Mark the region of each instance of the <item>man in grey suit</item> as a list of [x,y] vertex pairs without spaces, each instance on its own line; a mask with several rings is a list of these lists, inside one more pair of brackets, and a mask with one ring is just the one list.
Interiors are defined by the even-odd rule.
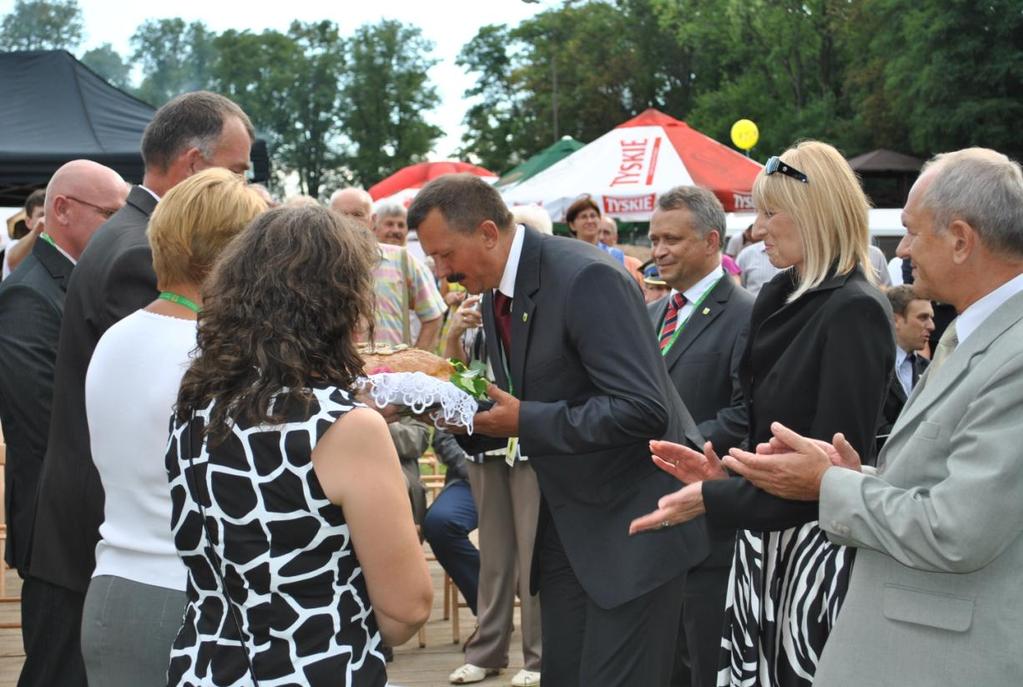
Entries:
[[902,218],[908,232],[897,250],[900,257],[913,261],[914,287],[921,297],[953,304],[958,314],[937,345],[932,363],[912,393],[879,457],[877,472],[858,468],[858,457],[838,434],[832,445],[809,441],[777,425],[769,456],[741,453],[725,460],[727,465],[779,497],[819,499],[820,525],[834,542],[858,548],[846,599],[821,658],[814,684],[823,687],[862,685],[1017,685],[1023,675],[1023,468],[1023,255],[1023,174],[1019,164],[991,150],[974,148],[938,156],[927,164],[910,193]]
[[[697,186],[679,186],[660,196],[649,227],[652,255],[660,274],[670,289],[669,294],[647,306],[671,380],[700,429],[719,455],[740,444],[747,438],[747,417],[739,379],[739,364],[745,347],[754,297],[727,276],[721,266],[721,242],[727,221],[721,203],[712,192]],[[728,580],[735,540],[734,529],[722,531],[709,531],[711,552],[707,560],[689,572],[686,581],[680,627],[680,641],[671,683],[673,687],[713,687],[716,682],[721,637],[707,629],[723,626]]]
[[481,304],[488,355],[500,388],[490,387],[495,408],[475,416],[475,430],[502,447],[517,436],[536,474],[542,499],[532,570],[533,590],[540,593],[543,683],[557,687],[665,687],[669,680],[678,627],[684,574],[708,555],[703,519],[677,527],[665,527],[641,537],[628,537],[629,522],[678,485],[651,463],[648,445],[650,439],[669,435],[699,446],[703,440],[672,385],[651,336],[647,312],[635,282],[619,263],[585,242],[544,235],[515,223],[497,191],[472,175],[448,175],[432,181],[419,192],[409,210],[409,222],[441,276],[461,283],[472,293],[483,293]]
[[124,205],[129,187],[114,170],[89,160],[74,160],[60,167],[49,181],[44,201],[46,222],[30,253],[0,286],[0,417],[7,446],[5,473],[5,509],[8,534],[5,561],[23,577],[21,606],[22,631],[25,659],[19,681],[20,686],[64,684],[63,677],[71,674],[84,680],[82,661],[52,661],[53,648],[78,641],[76,628],[68,636],[51,630],[52,608],[61,606],[62,595],[30,573],[30,553],[39,475],[47,444],[58,342],[66,292],[74,265],[97,228]]

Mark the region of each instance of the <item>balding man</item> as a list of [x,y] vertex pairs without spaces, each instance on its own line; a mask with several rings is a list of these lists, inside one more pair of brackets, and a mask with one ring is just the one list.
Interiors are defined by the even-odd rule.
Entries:
[[446,306],[429,269],[405,248],[403,244],[381,238],[390,232],[375,232],[372,199],[366,190],[350,187],[336,190],[329,201],[331,209],[356,221],[377,236],[382,260],[374,267],[373,274],[376,299],[373,343],[391,346],[404,344],[432,351],[436,348]]
[[725,463],[768,491],[783,497],[819,501],[820,526],[833,542],[857,548],[845,601],[820,659],[814,684],[820,687],[872,685],[1018,685],[1023,671],[1023,587],[1019,584],[1023,562],[1023,422],[1023,194],[1023,173],[1019,164],[992,150],[974,148],[938,156],[927,164],[911,190],[902,217],[907,232],[896,253],[913,264],[914,290],[920,297],[952,304],[959,315],[943,334],[927,370],[911,394],[878,459],[877,472],[859,468],[854,450],[837,436],[833,446],[807,440],[780,427],[775,428],[776,454],[757,456],[741,453]]
[[86,685],[79,643],[81,618],[85,593],[95,565],[94,553],[103,516],[103,490],[92,461],[84,398],[85,374],[95,345],[107,328],[158,297],[146,227],[159,198],[184,179],[208,167],[223,167],[241,175],[248,169],[253,130],[249,119],[237,105],[222,96],[204,91],[177,96],[158,110],[144,133],[141,150],[145,168],[142,185],[131,187],[126,203],[96,234],[76,266],[69,283],[57,357],[53,407],[47,449],[41,472],[30,568],[32,575],[48,585],[51,611],[47,640],[52,645],[48,671],[40,685]]
[[44,622],[48,612],[47,585],[31,575],[28,564],[35,511],[37,483],[47,444],[56,357],[66,290],[74,264],[97,228],[124,205],[129,186],[114,170],[87,160],[76,160],[63,165],[50,180],[44,202],[46,227],[28,255],[0,287],[0,422],[3,426],[7,452],[5,471],[7,540],[5,561],[22,575],[22,634],[26,657],[20,684],[60,684],[49,680],[50,645]]

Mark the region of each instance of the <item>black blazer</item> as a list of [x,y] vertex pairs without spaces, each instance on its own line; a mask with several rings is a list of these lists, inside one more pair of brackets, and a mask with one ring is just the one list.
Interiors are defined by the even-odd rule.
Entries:
[[57,349],[66,290],[73,266],[72,262],[47,241],[37,240],[30,254],[0,286],[0,416],[7,448],[5,472],[5,510],[7,527],[6,562],[23,574],[27,571],[35,510],[37,485],[47,443]]
[[[739,375],[739,367],[746,344],[754,298],[725,274],[696,311],[692,314],[664,359],[672,381],[686,407],[698,424],[701,434],[713,443],[718,453],[723,454],[729,449],[742,444],[748,433],[746,412]],[[668,305],[668,295],[647,305],[655,333],[659,333]]]
[[[890,379],[883,407],[883,417],[881,425],[878,430],[875,455],[879,454],[907,400],[907,395],[894,369]],[[914,389],[919,379],[929,364],[929,360],[917,354],[914,358],[912,380]]]
[[[782,272],[765,285],[757,297],[752,314],[750,338],[739,370],[749,415],[751,447],[770,438],[770,422],[779,421],[802,435],[830,441],[836,432],[843,432],[867,464],[873,461],[875,436],[894,363],[894,340],[889,303],[879,290],[868,282],[859,268],[848,274],[832,276],[791,303],[785,303],[795,286],[791,269]],[[781,530],[818,519],[818,502],[798,502],[773,497],[739,476],[724,480],[704,482],[703,493],[708,519],[715,524],[755,530]]]
[[[740,363],[745,350],[754,298],[748,291],[736,285],[726,273],[691,316],[664,358],[672,382],[703,435],[713,443],[717,452],[722,455],[731,448],[743,444],[748,434],[748,423],[739,374]],[[727,568],[731,567],[735,538],[735,529],[711,527],[708,531],[710,554],[700,568]],[[648,311],[657,337],[667,309],[668,295],[649,304]]]
[[[520,444],[537,476],[543,502],[537,537],[553,521],[573,570],[588,596],[600,607],[611,609],[653,590],[705,559],[708,551],[704,520],[633,537],[627,535],[631,520],[654,509],[659,498],[678,489],[678,482],[652,465],[647,441],[662,437],[699,446],[702,438],[669,379],[653,337],[641,294],[628,272],[602,251],[581,241],[543,235],[527,227],[517,273],[511,317],[511,359],[507,361],[514,393],[520,401]],[[492,293],[484,294],[482,309],[488,351],[500,388],[509,389],[494,323]],[[533,585],[535,591],[537,559],[534,554]]]
[[97,471],[92,461],[84,398],[85,377],[91,356],[100,337],[113,324],[155,299],[158,295],[150,248],[145,233],[149,217],[156,205],[156,198],[139,186],[131,188],[126,204],[94,234],[71,275],[57,355],[54,399],[47,448],[41,474],[30,570],[32,575],[74,591],[85,592],[95,565],[95,549],[103,516],[103,491]]

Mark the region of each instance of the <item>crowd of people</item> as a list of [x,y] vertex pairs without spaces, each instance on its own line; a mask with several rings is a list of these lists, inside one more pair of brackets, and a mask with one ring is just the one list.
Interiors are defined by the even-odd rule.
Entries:
[[[409,205],[378,204],[361,188],[339,188],[325,205],[305,197],[278,203],[263,187],[245,182],[253,126],[237,104],[211,92],[179,95],[157,111],[143,138],[143,183],[131,187],[114,171],[87,159],[68,162],[25,204],[28,235],[5,252],[0,297],[0,415],[6,447],[7,563],[21,575],[24,664],[18,685],[387,685],[387,661],[428,619],[434,597],[422,539],[458,587],[478,625],[448,679],[453,685],[492,681],[510,665],[517,598],[523,668],[509,679],[513,687],[675,687],[1012,684],[1023,675],[1023,599],[1015,573],[1023,561],[1023,466],[1015,453],[1023,438],[1023,174],[1018,162],[977,147],[937,156],[924,167],[902,211],[906,230],[893,271],[870,241],[867,198],[844,157],[826,142],[805,141],[768,160],[752,188],[758,219],[744,232],[728,238],[722,204],[705,188],[681,185],[659,195],[649,224],[647,264],[618,242],[616,223],[586,194],[566,209],[570,237],[553,236],[551,217],[539,206],[508,208],[494,187],[469,174],[440,177],[422,188]],[[474,431],[374,404],[365,393],[363,349],[419,347],[487,370],[490,402],[473,417]],[[419,459],[431,449],[445,466],[445,487],[428,499]]]

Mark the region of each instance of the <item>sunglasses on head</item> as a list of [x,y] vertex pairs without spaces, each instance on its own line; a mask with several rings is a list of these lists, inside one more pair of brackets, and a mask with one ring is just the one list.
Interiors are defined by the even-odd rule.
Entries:
[[765,174],[769,176],[776,173],[781,173],[805,184],[809,183],[807,175],[782,161],[778,156],[773,156],[765,163]]

